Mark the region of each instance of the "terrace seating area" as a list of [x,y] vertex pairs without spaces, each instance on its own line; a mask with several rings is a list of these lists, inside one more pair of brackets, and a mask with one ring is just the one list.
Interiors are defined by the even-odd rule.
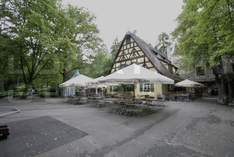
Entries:
[[[98,108],[110,108],[111,112],[119,114],[132,116],[137,115],[143,115],[153,113],[157,110],[165,107],[164,102],[166,100],[185,101],[189,101],[195,98],[195,88],[202,87],[205,85],[193,81],[187,80],[182,81],[175,84],[174,85],[175,81],[161,74],[154,71],[149,70],[141,66],[136,64],[132,64],[104,77],[104,76],[94,79],[88,77],[80,74],[61,84],[61,87],[65,89],[65,96],[69,95],[76,96],[69,101],[74,104],[80,105],[85,104],[91,104]],[[183,90],[172,93],[168,91],[164,92],[170,86],[174,86]]]

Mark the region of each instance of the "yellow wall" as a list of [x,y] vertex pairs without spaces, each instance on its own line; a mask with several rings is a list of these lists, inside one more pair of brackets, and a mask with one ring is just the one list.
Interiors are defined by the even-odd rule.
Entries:
[[155,97],[153,98],[157,99],[157,97],[159,97],[163,95],[163,85],[159,83],[154,83],[154,92],[141,92],[140,89],[140,83],[137,83],[135,86],[135,91],[136,95],[135,93],[136,98],[144,98],[145,95],[147,95],[151,97]]
[[134,92],[120,92],[122,91],[118,92],[115,91],[111,90],[113,91],[109,90],[112,88],[109,86],[107,88],[107,93],[108,95],[119,96],[124,94],[124,96],[134,96]]
[[[162,85],[161,83],[154,83],[154,92],[140,92],[140,83],[136,83],[135,86],[135,97],[139,99],[142,98],[144,98],[145,95],[147,95],[151,97],[154,97],[156,100],[158,97],[162,97],[162,95],[167,93],[167,89],[166,85]],[[110,87],[108,87],[107,90],[107,94],[111,95],[115,95],[119,93],[117,92],[110,92]]]

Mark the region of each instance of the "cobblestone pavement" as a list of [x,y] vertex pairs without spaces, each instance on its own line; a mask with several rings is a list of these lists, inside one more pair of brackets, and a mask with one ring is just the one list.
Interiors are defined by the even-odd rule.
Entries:
[[[176,156],[183,157],[221,157],[234,157],[234,108],[216,104],[215,102],[209,101],[179,102],[165,102],[166,108],[152,115],[138,118],[121,116],[110,113],[106,108],[96,108],[91,105],[86,105],[78,106],[67,104],[64,99],[47,99],[25,100],[11,100],[0,100],[0,110],[8,107],[20,109],[22,112],[0,118],[0,123],[5,123],[10,125],[12,130],[8,140],[4,141],[0,141],[0,149],[4,148],[4,155],[9,157],[14,156],[16,152],[20,156],[53,157],[87,157],[91,156],[96,157],[146,157],[155,157],[153,156],[166,157]],[[20,147],[10,142],[20,140],[21,134],[26,134],[25,140]],[[30,147],[22,147],[27,143],[31,143]],[[55,142],[54,139],[62,139]],[[31,140],[34,139],[40,138],[40,140]],[[0,153],[0,157],[3,157],[2,153]]]

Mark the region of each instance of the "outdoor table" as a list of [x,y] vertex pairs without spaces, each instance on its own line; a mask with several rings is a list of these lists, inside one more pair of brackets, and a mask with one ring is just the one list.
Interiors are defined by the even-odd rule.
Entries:
[[185,101],[190,101],[191,99],[190,94],[179,94],[177,95],[176,96],[176,100]]

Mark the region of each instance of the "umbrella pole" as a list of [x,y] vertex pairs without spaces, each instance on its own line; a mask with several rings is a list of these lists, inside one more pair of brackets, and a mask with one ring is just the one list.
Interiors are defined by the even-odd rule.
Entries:
[[134,82],[134,96],[133,98],[135,101],[136,97],[136,91],[137,85],[136,87],[136,82]]
[[136,95],[135,90],[136,86],[135,88],[135,82],[133,85],[134,90],[133,93],[133,98],[135,101]]

